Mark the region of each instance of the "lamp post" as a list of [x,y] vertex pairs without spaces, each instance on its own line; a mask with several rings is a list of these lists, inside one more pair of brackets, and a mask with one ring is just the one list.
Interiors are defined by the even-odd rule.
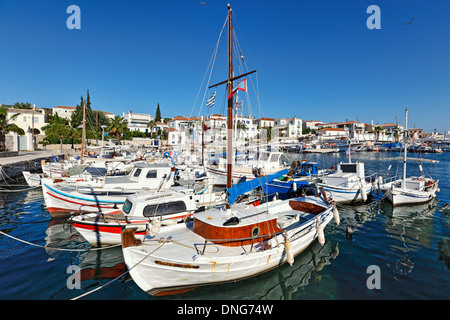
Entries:
[[101,125],[102,131],[102,148],[101,155],[103,155],[104,139],[105,134],[104,129],[108,126],[104,125]]

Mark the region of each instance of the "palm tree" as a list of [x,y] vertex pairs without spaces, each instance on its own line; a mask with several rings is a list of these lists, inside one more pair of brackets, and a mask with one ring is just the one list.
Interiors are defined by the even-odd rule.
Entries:
[[376,135],[376,141],[377,143],[380,137],[381,132],[385,130],[384,129],[382,126],[378,126],[374,128]]
[[154,136],[153,135],[153,132],[156,126],[156,124],[154,120],[150,120],[147,125],[148,128],[150,128],[150,137]]
[[114,134],[116,135],[117,143],[119,143],[120,139],[120,135],[127,131],[127,126],[128,124],[127,120],[124,119],[117,115],[116,115],[114,119],[112,119],[108,127],[107,126],[107,130],[110,134]]
[[19,114],[18,113],[13,115],[10,119],[7,119],[7,112],[8,112],[7,108],[2,106],[0,109],[0,151],[5,151],[6,149],[6,133],[12,131],[18,133],[19,135],[23,135],[24,133],[23,129],[19,128],[16,124],[12,123],[9,123],[10,120],[14,120]]
[[[238,132],[239,133],[242,129],[242,131],[246,131],[247,130],[247,126],[244,121],[242,121],[238,120],[236,125]],[[239,137],[239,134],[238,135]]]

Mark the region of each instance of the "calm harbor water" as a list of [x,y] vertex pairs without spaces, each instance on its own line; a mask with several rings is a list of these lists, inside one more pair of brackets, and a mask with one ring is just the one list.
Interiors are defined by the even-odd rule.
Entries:
[[[375,195],[369,204],[354,206],[338,206],[342,223],[337,227],[333,220],[325,229],[326,242],[323,247],[316,241],[303,253],[296,257],[292,267],[287,264],[275,270],[251,279],[233,283],[199,288],[178,296],[151,297],[141,290],[127,274],[105,287],[82,298],[84,300],[179,300],[291,300],[312,299],[335,300],[360,299],[450,299],[450,153],[422,155],[426,158],[440,160],[438,164],[423,163],[424,172],[439,180],[440,191],[435,202],[419,206],[410,206],[392,209],[389,203],[380,201],[381,195]],[[41,188],[27,191],[0,193],[0,231],[28,243],[22,242],[0,234],[0,300],[68,300],[79,296],[109,282],[126,271],[120,247],[100,250],[93,250],[71,225],[67,219],[53,219],[46,209]],[[365,162],[366,174],[377,172],[384,176],[395,171],[402,172],[402,164],[385,158],[400,154],[380,153],[354,153],[351,160]],[[291,160],[307,159],[318,162],[320,167],[328,167],[340,161],[348,161],[344,153],[323,155],[305,154],[288,154]],[[67,282],[70,275],[66,269],[73,264],[81,268],[81,289],[68,289]],[[381,289],[369,289],[365,283],[372,273],[367,273],[368,266],[379,266]],[[417,163],[408,163],[408,175],[418,173]],[[351,236],[346,234],[347,226],[355,230]],[[392,167],[388,173],[389,163]]]

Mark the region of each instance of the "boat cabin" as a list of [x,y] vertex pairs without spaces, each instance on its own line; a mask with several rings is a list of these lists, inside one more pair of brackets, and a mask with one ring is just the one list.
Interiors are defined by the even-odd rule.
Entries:
[[318,164],[314,162],[307,162],[301,164],[301,168],[300,175],[302,176],[317,175],[318,173]]
[[353,187],[357,182],[365,180],[365,176],[364,163],[359,162],[351,163],[344,163],[340,162],[338,165],[336,172],[328,175],[324,176],[323,183],[326,184],[343,187]]
[[170,187],[173,183],[173,168],[170,164],[140,163],[136,163],[130,173],[125,176],[105,176],[104,189],[114,189],[121,188],[126,189],[130,188],[137,189],[158,189],[161,185],[162,189]]
[[425,182],[423,178],[419,177],[409,177],[411,178],[407,178],[404,182],[406,183],[405,188],[411,190],[415,190],[419,191],[424,189],[425,185]]

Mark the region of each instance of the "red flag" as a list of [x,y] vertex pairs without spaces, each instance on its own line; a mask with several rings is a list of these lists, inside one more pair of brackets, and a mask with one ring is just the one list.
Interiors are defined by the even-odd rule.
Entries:
[[247,84],[246,79],[243,79],[243,80],[239,82],[236,88],[232,91],[231,95],[229,95],[228,99],[230,99],[237,91],[238,90],[244,91],[247,92]]

